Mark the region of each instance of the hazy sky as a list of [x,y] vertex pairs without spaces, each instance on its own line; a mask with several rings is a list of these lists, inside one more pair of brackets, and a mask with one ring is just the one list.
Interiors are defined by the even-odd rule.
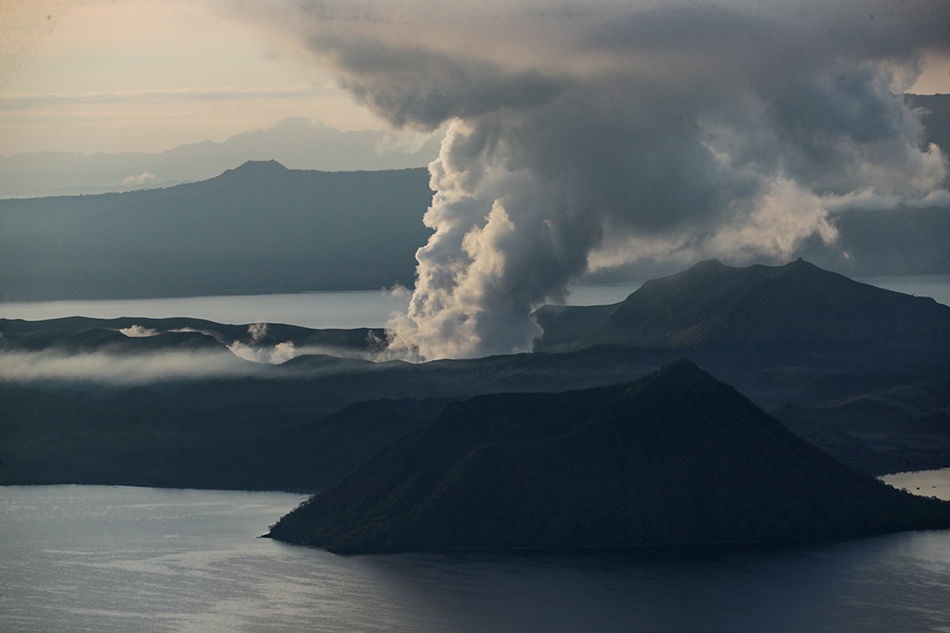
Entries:
[[0,154],[50,150],[91,152],[159,151],[204,140],[221,141],[240,132],[267,127],[286,117],[301,116],[344,130],[382,128],[387,126],[336,86],[331,76],[281,44],[279,38],[249,22],[233,18],[214,3],[190,0],[75,0],[14,2],[0,0]]
[[[30,2],[0,1],[0,156],[28,151],[61,150],[82,152],[161,151],[181,144],[210,140],[220,141],[243,131],[264,128],[288,116],[303,116],[343,130],[386,128],[384,122],[338,87],[331,72],[289,45],[282,33],[240,15],[236,8],[253,3],[205,0],[31,0]],[[950,61],[933,55],[912,89],[923,93],[950,92]],[[420,3],[392,2],[393,11],[408,8],[410,17],[452,17],[456,3],[429,3],[440,10],[418,9]],[[326,7],[334,3],[288,3],[277,1],[274,5],[299,4]],[[371,11],[367,3],[355,3],[359,11]],[[487,15],[491,10],[488,4],[480,3]],[[551,1],[551,8],[567,6]],[[473,33],[485,26],[476,23]]]

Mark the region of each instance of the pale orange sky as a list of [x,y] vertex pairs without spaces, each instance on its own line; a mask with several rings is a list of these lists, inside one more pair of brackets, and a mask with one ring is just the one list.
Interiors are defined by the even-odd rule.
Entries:
[[284,117],[301,116],[341,129],[380,129],[386,125],[357,104],[317,67],[283,49],[261,29],[215,12],[210,4],[180,0],[122,0],[114,1],[0,3],[0,155],[47,150],[92,152],[159,151],[204,140],[220,141],[240,132],[267,127]]
[[[159,151],[204,140],[220,141],[240,132],[268,127],[280,119],[299,115],[341,129],[379,129],[387,126],[335,85],[333,79],[299,51],[283,45],[278,36],[264,27],[229,17],[213,0],[37,0],[22,4],[0,0],[0,155],[47,150],[92,152]],[[950,92],[950,61],[931,57],[913,91],[924,93]]]

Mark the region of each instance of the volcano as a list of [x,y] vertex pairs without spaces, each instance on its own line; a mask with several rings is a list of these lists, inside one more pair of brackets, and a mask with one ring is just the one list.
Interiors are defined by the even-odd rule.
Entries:
[[555,394],[505,394],[481,396],[449,405],[437,420],[396,441],[338,484],[317,495],[275,524],[268,537],[348,554],[462,550],[561,550],[780,541],[861,535],[913,529],[950,527],[950,503],[913,496],[848,468],[794,434],[733,389],[686,361],[677,361],[635,382]]

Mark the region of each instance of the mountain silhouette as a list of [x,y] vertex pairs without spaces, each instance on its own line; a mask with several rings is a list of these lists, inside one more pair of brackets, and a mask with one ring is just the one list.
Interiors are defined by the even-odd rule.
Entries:
[[168,186],[208,179],[249,160],[269,158],[296,169],[328,171],[383,170],[423,167],[438,155],[441,139],[438,134],[425,135],[392,133],[381,130],[343,131],[299,117],[291,117],[277,122],[269,128],[242,132],[221,142],[205,141],[182,145],[157,153],[136,152],[84,154],[50,151],[0,156],[0,198],[107,193]]
[[863,284],[800,259],[783,266],[755,265],[743,268],[729,267],[716,260],[704,261],[678,274],[646,282],[625,300],[617,305],[583,308],[545,307],[536,313],[544,334],[535,347],[539,350],[563,350],[604,343],[629,345],[643,348],[780,351],[856,351],[888,348],[931,353],[935,348],[950,349],[950,308],[925,297],[916,297]]
[[432,233],[421,221],[430,202],[429,175],[425,168],[374,172],[325,172],[288,169],[274,161],[251,161],[208,180],[160,189],[96,195],[0,200],[0,297],[8,301],[135,298],[297,292],[321,290],[377,290],[399,284],[411,286],[415,275],[415,252]]
[[796,436],[737,392],[686,361],[679,361],[635,382],[556,394],[509,394],[482,396],[448,406],[438,419],[393,443],[349,476],[281,519],[268,533],[272,538],[347,553],[496,549],[500,550],[613,548],[639,546],[775,541],[867,534],[928,527],[950,527],[950,504],[909,495],[851,470]]

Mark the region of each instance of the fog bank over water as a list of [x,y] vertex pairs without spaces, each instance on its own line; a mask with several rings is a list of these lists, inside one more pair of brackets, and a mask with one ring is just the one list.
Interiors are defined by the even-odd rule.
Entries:
[[0,357],[0,384],[8,382],[27,383],[34,381],[77,381],[127,386],[138,385],[170,380],[247,377],[261,374],[257,362],[243,362],[241,354],[225,352],[156,352],[132,355],[101,353],[64,353],[54,350],[36,352],[4,352]]

